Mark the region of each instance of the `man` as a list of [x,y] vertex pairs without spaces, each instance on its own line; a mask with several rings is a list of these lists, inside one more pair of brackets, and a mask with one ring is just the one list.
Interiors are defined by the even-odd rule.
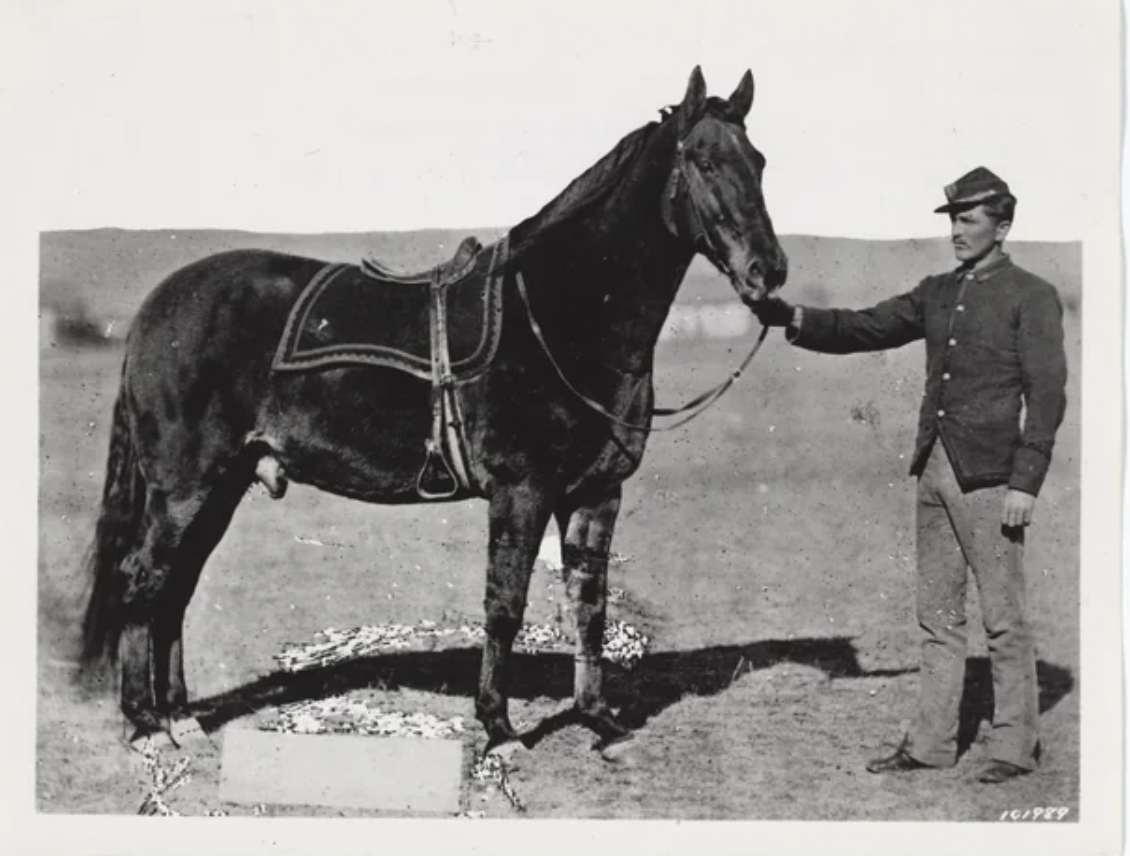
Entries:
[[986,764],[977,779],[994,785],[1033,771],[1038,763],[1038,699],[1034,643],[1025,615],[1025,585],[1022,560],[1024,535],[1049,466],[1055,435],[1064,414],[1066,373],[1061,306],[1055,287],[1014,265],[1003,249],[1017,202],[1005,182],[981,166],[945,188],[947,203],[935,211],[949,215],[957,269],[924,279],[915,289],[862,311],[793,307],[777,298],[756,310],[763,325],[787,327],[786,336],[796,346],[817,352],[841,354],[890,348],[926,339],[927,377],[911,474],[917,476],[917,615],[921,630],[921,685],[917,717],[896,752],[866,765],[874,774],[954,766],[966,654],[965,598],[968,566],[978,587],[992,667],[995,708]]

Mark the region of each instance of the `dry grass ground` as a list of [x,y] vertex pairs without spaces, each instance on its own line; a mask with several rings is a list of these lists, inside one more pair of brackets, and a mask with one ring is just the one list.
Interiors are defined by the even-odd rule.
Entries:
[[[871,776],[862,770],[867,757],[890,746],[911,713],[918,681],[913,612],[913,483],[905,473],[920,388],[922,355],[917,346],[882,355],[831,359],[794,351],[777,336],[767,343],[748,375],[712,411],[683,430],[654,436],[641,471],[629,484],[614,547],[630,559],[613,567],[611,583],[629,592],[631,620],[645,625],[655,641],[650,654],[632,673],[613,672],[609,693],[639,734],[627,761],[611,765],[590,749],[591,734],[554,718],[570,696],[571,658],[563,654],[522,655],[516,661],[514,717],[527,727],[542,725],[540,742],[515,756],[512,783],[534,817],[817,819],[995,819],[1005,809],[1043,805],[1069,806],[1077,818],[1079,765],[1078,316],[1070,313],[1068,348],[1073,370],[1070,408],[1029,543],[1030,610],[1039,642],[1044,764],[1035,775],[995,790],[971,781],[980,756],[979,729],[992,704],[974,599],[964,734],[971,747],[954,770],[900,778]],[[386,655],[299,681],[272,676],[275,653],[325,627],[480,616],[485,552],[485,509],[481,504],[379,509],[298,487],[281,504],[252,493],[207,568],[187,618],[187,665],[190,689],[219,744],[226,728],[249,727],[281,700],[344,691],[375,693],[389,706],[471,718],[478,651],[458,648]],[[79,562],[93,530],[120,351],[45,352],[41,369],[37,806],[44,812],[134,813],[144,793],[137,761],[121,743],[123,728],[113,697],[82,698],[68,681],[83,589]],[[747,342],[665,345],[658,358],[660,403],[680,401],[723,378]],[[218,803],[219,749],[206,743],[193,748],[195,777],[171,802],[189,815],[217,808],[252,813]],[[544,622],[554,614],[552,575],[540,567],[531,588],[530,619]],[[483,793],[471,807],[502,818],[512,811],[500,795]],[[482,743],[475,725],[468,742]]]

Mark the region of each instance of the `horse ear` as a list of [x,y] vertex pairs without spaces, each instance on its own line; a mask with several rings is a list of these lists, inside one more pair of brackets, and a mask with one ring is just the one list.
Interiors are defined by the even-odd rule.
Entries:
[[689,78],[687,89],[682,102],[679,107],[678,114],[680,135],[684,134],[698,117],[705,104],[706,98],[706,84],[700,66],[695,66]]
[[743,118],[749,113],[753,102],[755,89],[753,77],[751,71],[747,70],[743,76],[738,86],[729,99],[730,106],[737,115]]

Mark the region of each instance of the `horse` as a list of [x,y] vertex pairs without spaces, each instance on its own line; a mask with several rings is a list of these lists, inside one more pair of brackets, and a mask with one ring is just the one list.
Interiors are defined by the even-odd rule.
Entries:
[[[694,68],[681,101],[631,133],[548,204],[507,232],[505,252],[484,248],[465,277],[497,281],[497,341],[489,362],[475,377],[444,387],[455,409],[466,471],[456,491],[423,491],[418,481],[433,447],[437,391],[426,375],[383,365],[331,365],[308,371],[275,371],[273,359],[295,303],[328,262],[263,250],[233,250],[205,257],[169,275],[143,300],[128,333],[112,425],[101,506],[88,563],[91,583],[82,629],[81,674],[98,677],[116,666],[121,709],[136,739],[168,730],[190,711],[184,672],[183,620],[204,564],[223,535],[246,491],[259,479],[279,496],[287,479],[341,496],[376,504],[437,502],[472,497],[487,502],[488,527],[483,643],[475,712],[491,747],[519,739],[508,714],[507,665],[523,618],[534,561],[551,518],[562,534],[562,574],[575,628],[574,710],[580,722],[608,742],[631,737],[605,699],[602,669],[608,561],[624,483],[639,467],[654,417],[654,350],[678,288],[695,254],[704,254],[751,310],[777,292],[787,278],[787,262],[767,211],[761,183],[766,160],[750,141],[744,124],[755,94],[748,69],[729,98],[708,96],[700,67]],[[436,282],[453,274],[451,263],[404,282]],[[357,276],[356,266],[336,265],[342,275]]]

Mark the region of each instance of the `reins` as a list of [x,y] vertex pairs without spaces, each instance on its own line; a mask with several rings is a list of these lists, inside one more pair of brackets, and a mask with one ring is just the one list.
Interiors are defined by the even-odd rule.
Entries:
[[767,336],[769,328],[764,326],[753,347],[737,369],[733,370],[724,381],[678,408],[652,408],[653,415],[672,416],[691,411],[687,416],[670,425],[654,427],[648,424],[628,422],[614,414],[599,402],[577,389],[570,381],[552,354],[532,310],[522,274],[519,270],[515,278],[531,329],[544,354],[567,389],[588,406],[619,426],[638,431],[669,431],[681,427],[700,415],[717,401],[740,377],[752,361]]
[[[629,422],[614,414],[601,404],[575,387],[553,356],[532,310],[522,274],[519,270],[516,274],[517,287],[524,306],[531,329],[543,352],[561,381],[570,392],[592,409],[619,426],[636,431],[669,431],[683,426],[707,410],[741,377],[766,339],[769,328],[764,326],[751,349],[743,361],[724,381],[678,408],[652,408],[652,414],[656,416],[675,416],[690,411],[687,416],[669,425],[656,427],[646,424]],[[702,215],[690,185],[691,177],[683,138],[676,141],[676,163],[671,172],[661,202],[661,213],[665,225],[672,234],[677,235],[672,207],[681,185],[685,180],[692,219],[692,242],[697,244],[701,238],[711,259],[729,276],[730,271],[714,246],[704,225]]]

